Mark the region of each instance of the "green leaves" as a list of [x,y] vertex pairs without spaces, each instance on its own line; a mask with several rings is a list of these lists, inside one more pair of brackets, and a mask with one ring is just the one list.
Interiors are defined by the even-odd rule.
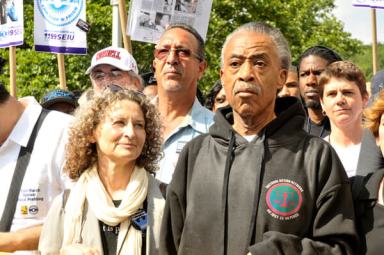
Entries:
[[[221,48],[226,36],[241,24],[252,21],[264,21],[281,29],[290,44],[294,61],[304,49],[314,45],[322,45],[330,47],[339,52],[346,60],[362,51],[362,43],[357,40],[351,39],[351,35],[343,30],[343,24],[331,14],[334,4],[334,0],[291,0],[287,1],[275,0],[213,0],[212,9],[206,43],[206,52],[208,64],[208,69],[198,84],[203,91],[207,91],[219,77]],[[25,44],[17,47],[17,78],[18,96],[35,95],[38,99],[47,91],[56,87],[58,83],[57,59],[55,54],[34,52],[33,47],[33,0],[24,0]],[[65,61],[67,84],[70,90],[83,90],[90,86],[89,77],[83,74],[90,64],[92,55],[98,50],[111,45],[112,9],[109,0],[93,0],[87,2],[87,22],[91,24],[91,29],[87,36],[88,44],[88,56],[66,55]],[[155,45],[132,41],[133,54],[138,63],[140,72],[150,71],[153,58],[152,52]],[[9,84],[9,68],[7,65],[0,77],[5,84]],[[0,49],[1,56],[8,60],[8,49]],[[130,1],[126,2],[127,9]]]
[[[34,43],[33,38],[33,1],[24,1],[24,13],[25,41],[24,45],[18,46],[16,51],[17,75],[16,80],[18,97],[32,95],[38,99],[48,91],[58,87],[59,82],[57,58],[56,54],[35,52],[33,48]],[[87,1],[87,22],[91,24],[91,29],[87,37],[89,54],[85,56],[73,55],[65,55],[65,64],[68,90],[84,90],[91,85],[88,77],[84,73],[90,64],[92,55],[97,51],[103,48],[111,45],[112,9],[108,1],[102,0],[97,1]],[[9,66],[5,65],[3,74],[0,75],[0,80],[4,82],[8,87],[9,83]],[[9,59],[8,54],[8,48],[0,49],[1,56],[7,60]]]

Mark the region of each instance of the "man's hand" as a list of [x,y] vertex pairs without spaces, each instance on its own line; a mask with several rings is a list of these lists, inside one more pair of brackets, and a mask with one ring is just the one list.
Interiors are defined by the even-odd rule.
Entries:
[[95,248],[91,248],[81,244],[74,244],[72,245],[66,246],[61,249],[60,255],[100,255],[100,252]]
[[7,252],[11,252],[23,250],[37,250],[40,235],[42,226],[38,225],[33,227],[13,232],[0,232],[0,251]]

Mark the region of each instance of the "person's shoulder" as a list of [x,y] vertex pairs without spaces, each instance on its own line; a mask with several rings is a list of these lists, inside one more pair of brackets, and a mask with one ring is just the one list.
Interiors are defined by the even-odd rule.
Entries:
[[307,137],[307,145],[309,149],[313,152],[314,150],[317,151],[328,152],[331,154],[336,154],[335,150],[333,148],[329,143],[329,142],[320,137],[308,134]]
[[200,117],[202,116],[207,117],[213,120],[214,113],[202,105],[201,104],[196,98],[192,107],[192,117]]
[[310,143],[316,144],[320,144],[326,146],[330,146],[330,145],[326,138],[328,137],[328,136],[324,138],[310,134],[309,134],[304,131],[306,137]]
[[162,188],[161,186],[165,184],[163,183],[150,174],[148,176],[148,196],[151,200],[152,198],[164,200],[164,195],[161,190]]
[[69,120],[71,120],[75,117],[69,114],[54,110],[48,110],[48,111],[50,115],[55,117],[58,118],[63,118]]
[[201,151],[204,146],[211,137],[212,136],[208,133],[203,133],[193,138],[193,139],[186,143],[186,144],[183,149],[183,151],[188,151],[188,155],[190,153],[197,153]]
[[350,178],[351,183],[354,196],[354,200],[377,200],[377,196],[379,188],[380,185],[384,176],[384,169],[380,169],[376,171],[368,174],[364,176],[360,175],[357,175]]
[[197,99],[196,99],[191,111],[190,115],[191,119],[191,126],[200,133],[207,133],[210,126],[213,124],[214,120],[214,113],[209,110],[201,105],[198,101]]
[[309,134],[303,130],[304,131],[296,135],[296,138],[302,145],[308,153],[312,153],[320,151],[332,151],[333,149],[332,147],[327,141],[320,137]]
[[49,121],[53,124],[59,125],[68,124],[72,122],[74,118],[73,116],[68,114],[53,110],[49,110],[47,117],[48,121]]
[[195,137],[190,141],[186,144],[188,145],[189,144],[191,145],[200,144],[205,140],[211,138],[211,135],[208,133],[203,133],[205,134],[201,134]]

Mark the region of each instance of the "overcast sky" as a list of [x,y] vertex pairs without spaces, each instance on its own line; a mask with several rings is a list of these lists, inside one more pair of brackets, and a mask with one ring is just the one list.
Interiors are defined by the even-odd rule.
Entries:
[[[334,11],[335,16],[344,23],[344,30],[350,32],[353,38],[361,39],[365,44],[369,44],[372,42],[371,25],[371,12],[370,8],[364,7],[355,7],[351,5],[352,0],[335,0],[336,7]],[[384,9],[376,9],[377,21],[377,38],[379,42],[384,42]]]

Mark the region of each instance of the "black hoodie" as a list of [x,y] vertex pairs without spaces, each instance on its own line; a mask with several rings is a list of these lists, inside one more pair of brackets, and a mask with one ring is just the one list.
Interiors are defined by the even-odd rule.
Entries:
[[249,252],[253,254],[352,254],[359,243],[355,229],[353,208],[348,178],[336,154],[330,146],[320,138],[309,135],[302,129],[305,113],[299,101],[293,98],[282,98],[276,100],[275,114],[277,115],[250,143],[232,129],[232,109],[222,108],[215,116],[215,121],[208,134],[197,137],[186,145],[180,155],[172,181],[167,190],[167,199],[163,219],[160,254],[245,254]]

